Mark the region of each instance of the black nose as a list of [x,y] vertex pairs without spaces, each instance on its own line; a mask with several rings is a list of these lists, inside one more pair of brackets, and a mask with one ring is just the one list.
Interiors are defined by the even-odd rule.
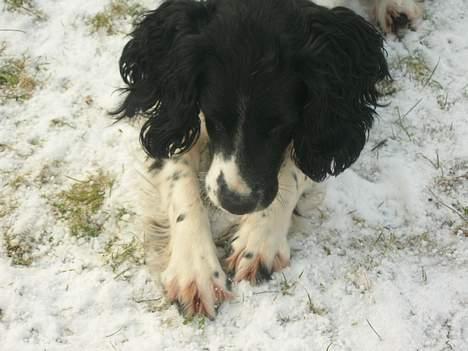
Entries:
[[240,196],[237,194],[228,190],[225,192],[221,192],[218,194],[218,198],[222,207],[227,211],[233,214],[238,215],[242,215],[256,211],[257,203],[256,199],[249,196]]
[[255,193],[247,194],[240,194],[236,192],[230,190],[227,185],[223,175],[222,174],[217,178],[218,189],[217,196],[219,201],[222,208],[229,212],[233,214],[240,215],[250,213],[256,210],[260,197],[255,195]]

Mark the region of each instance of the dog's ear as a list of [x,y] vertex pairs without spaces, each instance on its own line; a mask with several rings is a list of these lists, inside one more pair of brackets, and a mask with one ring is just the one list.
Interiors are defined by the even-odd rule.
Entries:
[[378,97],[376,83],[389,77],[382,37],[371,24],[350,10],[340,7],[330,10],[314,5],[303,7],[303,18],[296,41],[296,47],[293,51],[295,70],[303,81],[306,89],[306,95],[300,123],[293,137],[293,158],[300,169],[313,180],[321,181],[328,175],[337,175],[346,169],[358,158],[367,138],[367,133],[372,124]]
[[132,117],[139,113],[148,118],[141,131],[140,138],[146,151],[153,157],[164,158],[186,151],[192,146],[199,136],[200,128],[197,83],[197,79],[202,66],[203,42],[201,32],[209,20],[211,9],[204,3],[191,0],[169,0],[162,3],[159,8],[146,14],[131,34],[131,38],[124,48],[119,62],[121,77],[128,87],[124,89],[126,96],[120,107],[114,112],[119,118]]

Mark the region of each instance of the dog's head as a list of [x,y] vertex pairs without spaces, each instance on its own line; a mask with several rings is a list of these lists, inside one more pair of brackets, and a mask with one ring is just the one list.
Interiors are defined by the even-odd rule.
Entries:
[[166,158],[189,150],[200,134],[200,111],[204,114],[213,157],[206,181],[209,196],[214,203],[232,213],[241,214],[265,208],[272,202],[278,191],[278,173],[285,155],[290,152],[298,167],[313,180],[321,181],[328,175],[338,175],[355,161],[363,148],[377,105],[376,83],[388,76],[382,37],[368,22],[348,9],[342,8],[327,9],[303,0],[225,0],[198,2],[190,0],[169,0],[147,15],[137,26],[120,59],[121,74],[128,87],[126,98],[116,113],[130,117],[142,112],[148,118],[141,132],[141,139],[146,151],[153,157]]

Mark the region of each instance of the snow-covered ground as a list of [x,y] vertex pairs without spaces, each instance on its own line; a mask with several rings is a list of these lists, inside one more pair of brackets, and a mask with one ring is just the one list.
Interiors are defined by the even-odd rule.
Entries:
[[[120,97],[113,91],[121,86],[117,62],[133,20],[124,13],[139,12],[139,8],[124,6],[124,1],[86,0],[46,0],[20,1],[2,0],[0,8],[0,350],[330,350],[372,351],[377,350],[468,350],[468,4],[466,0],[427,1],[426,17],[416,32],[409,32],[401,41],[390,37],[387,43],[388,56],[395,81],[386,98],[390,105],[379,110],[381,116],[359,161],[338,178],[329,180],[326,202],[311,218],[298,220],[290,238],[293,254],[291,266],[268,283],[254,287],[244,283],[232,286],[235,298],[221,307],[215,322],[201,318],[185,319],[162,296],[161,289],[153,285],[142,263],[141,237],[138,228],[138,205],[132,194],[132,157],[129,145],[137,140],[137,130],[125,122],[114,124],[105,112],[115,106]],[[155,8],[156,1],[138,1],[144,8]]]

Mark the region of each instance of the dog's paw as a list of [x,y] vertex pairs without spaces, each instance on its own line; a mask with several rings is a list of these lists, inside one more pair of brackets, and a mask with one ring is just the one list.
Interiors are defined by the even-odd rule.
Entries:
[[290,250],[287,241],[287,229],[282,226],[277,227],[275,221],[260,221],[260,224],[255,221],[248,221],[240,226],[239,230],[235,235],[235,239],[232,244],[233,253],[226,259],[227,268],[230,272],[234,272],[234,281],[238,282],[244,280],[246,280],[253,284],[270,279],[272,273],[281,271],[284,268],[289,265],[290,255]]
[[230,299],[232,295],[227,286],[227,278],[216,257],[209,257],[202,255],[194,255],[189,254],[184,256],[179,256],[178,259],[171,259],[169,265],[166,270],[162,273],[161,278],[167,297],[170,301],[178,303],[186,316],[203,315],[211,319],[216,315],[216,307],[225,301]]
[[418,21],[422,16],[423,11],[421,3],[416,0],[377,0],[374,10],[374,17],[384,33],[393,33],[397,34],[402,29],[410,28],[413,29]]

